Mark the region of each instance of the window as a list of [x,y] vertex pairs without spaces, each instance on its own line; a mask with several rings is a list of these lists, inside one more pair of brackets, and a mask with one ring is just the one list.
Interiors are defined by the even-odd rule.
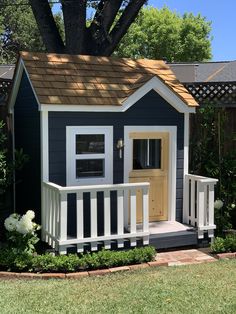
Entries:
[[67,127],[67,185],[78,185],[101,184],[105,184],[112,183],[113,147],[113,127],[96,127]]
[[161,169],[161,139],[134,139],[133,142],[133,168],[134,170],[143,169]]

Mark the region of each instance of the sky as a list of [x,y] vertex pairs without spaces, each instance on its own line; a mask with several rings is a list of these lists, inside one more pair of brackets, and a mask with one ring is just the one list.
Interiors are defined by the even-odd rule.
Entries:
[[[173,11],[175,11],[181,15],[187,12],[189,13],[192,12],[195,16],[199,13],[207,19],[207,20],[212,22],[212,29],[211,36],[213,37],[212,42],[212,60],[215,61],[236,60],[236,0],[149,0],[148,5],[159,8],[166,6]],[[57,11],[57,7],[55,11]]]
[[207,19],[207,20],[212,22],[212,31],[211,35],[213,36],[212,47],[213,61],[236,60],[236,0],[149,0],[148,4],[158,8],[163,8],[161,7],[166,6],[170,9],[178,13],[182,14],[186,12],[191,12],[195,15],[199,13]]

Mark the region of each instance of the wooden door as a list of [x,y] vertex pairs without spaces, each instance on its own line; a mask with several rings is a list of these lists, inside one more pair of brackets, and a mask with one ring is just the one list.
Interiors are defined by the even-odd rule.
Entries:
[[[149,221],[159,221],[168,219],[168,176],[169,154],[169,133],[151,132],[140,132],[136,133],[134,132],[129,134],[129,135],[132,140],[133,153],[131,157],[132,159],[132,169],[129,174],[129,182],[135,183],[136,182],[150,182],[149,199]],[[142,222],[142,213],[141,190],[137,192],[137,223]]]

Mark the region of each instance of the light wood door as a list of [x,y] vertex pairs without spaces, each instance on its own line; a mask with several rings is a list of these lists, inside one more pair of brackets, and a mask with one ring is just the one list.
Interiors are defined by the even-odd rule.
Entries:
[[[136,182],[150,182],[149,199],[149,221],[159,221],[168,219],[168,183],[169,147],[169,133],[149,132],[141,132],[139,133],[130,133],[130,137],[132,140],[133,147],[132,162],[133,169],[129,172],[129,182],[135,183]],[[141,190],[137,190],[137,221],[138,223],[142,222],[142,194]]]

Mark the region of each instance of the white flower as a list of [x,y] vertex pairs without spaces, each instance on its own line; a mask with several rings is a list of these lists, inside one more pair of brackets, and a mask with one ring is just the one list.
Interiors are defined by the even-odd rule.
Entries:
[[30,219],[33,220],[35,217],[35,212],[31,210],[29,210],[26,212],[26,216]]
[[220,209],[223,207],[224,203],[220,200],[216,200],[214,203],[214,208],[219,210]]
[[19,221],[17,225],[17,229],[16,227],[17,232],[21,233],[22,234],[26,234],[32,232],[34,228],[33,223],[30,218],[26,216],[28,215],[23,215],[21,219]]
[[231,205],[232,210],[233,209],[236,207],[236,206],[233,202]]
[[11,231],[15,231],[17,229],[17,225],[19,221],[19,216],[17,214],[13,214],[11,215],[7,218],[6,218],[4,222],[4,227],[5,225],[6,230]]

